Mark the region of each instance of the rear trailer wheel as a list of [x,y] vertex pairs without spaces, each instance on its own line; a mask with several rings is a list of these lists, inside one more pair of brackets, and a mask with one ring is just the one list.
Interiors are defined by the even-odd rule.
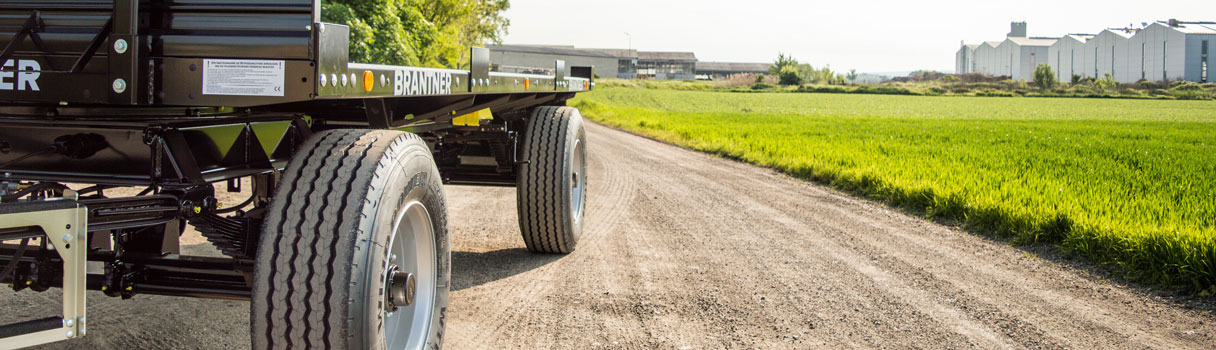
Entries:
[[316,134],[291,160],[269,206],[257,255],[253,284],[251,319],[253,348],[298,349],[431,349],[441,345],[449,291],[450,267],[449,237],[441,178],[426,144],[415,135],[395,131],[335,130]]
[[587,184],[585,132],[581,115],[576,108],[568,107],[545,106],[534,109],[529,120],[523,144],[522,157],[526,162],[519,167],[517,186],[517,198],[519,221],[523,238],[528,249],[533,252],[563,254],[572,252],[581,233],[586,203],[586,190]]

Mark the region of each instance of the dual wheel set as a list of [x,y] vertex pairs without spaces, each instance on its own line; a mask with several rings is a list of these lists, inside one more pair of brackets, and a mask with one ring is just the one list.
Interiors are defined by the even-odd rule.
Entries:
[[[269,206],[256,259],[250,320],[254,348],[429,349],[441,346],[451,282],[450,235],[441,176],[427,144],[417,135],[397,131],[342,129],[317,133],[292,157]],[[547,106],[534,109],[523,137],[518,170],[518,212],[521,231],[528,250],[539,253],[568,253],[573,251],[581,230],[586,198],[586,142],[582,118],[576,108]]]

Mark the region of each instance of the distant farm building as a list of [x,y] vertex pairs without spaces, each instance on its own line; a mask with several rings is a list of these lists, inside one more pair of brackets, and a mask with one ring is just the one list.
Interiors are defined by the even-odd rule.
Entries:
[[696,74],[695,66],[697,61],[694,53],[690,52],[648,52],[638,51],[637,76],[638,79],[656,79],[660,80],[673,79],[694,79]]
[[695,66],[696,73],[699,79],[709,79],[716,80],[723,79],[738,75],[744,75],[767,74],[772,65],[769,63],[740,63],[718,62],[697,62]]
[[697,58],[693,52],[654,52],[620,49],[588,49],[569,46],[507,45],[489,45],[491,62],[496,65],[494,69],[505,71],[527,72],[537,70],[552,69],[555,60],[564,60],[567,66],[592,66],[596,75],[603,77],[610,77],[628,79],[695,79]]
[[1102,78],[1109,74],[1118,82],[1129,83],[1141,80],[1162,81],[1183,80],[1201,82],[1216,82],[1216,78],[1208,74],[1208,67],[1216,62],[1209,53],[1210,42],[1216,42],[1216,22],[1187,22],[1172,19],[1168,21],[1157,21],[1140,28],[1115,28],[1103,30],[1096,35],[1082,34],[1071,34],[1058,38],[1026,37],[1026,22],[1014,22],[1006,39],[998,44],[987,42],[977,45],[962,44],[956,55],[956,73],[981,73],[1021,80],[1032,80],[1034,68],[1041,63],[1050,64],[1061,81],[1069,81],[1074,75],[1086,78]]
[[594,67],[595,75],[616,77],[619,58],[614,55],[596,50],[577,49],[571,46],[557,46],[489,45],[490,53],[490,62],[494,65],[493,70],[506,72],[523,73],[544,73],[555,68],[555,60],[564,60],[567,67],[574,66],[589,66]]

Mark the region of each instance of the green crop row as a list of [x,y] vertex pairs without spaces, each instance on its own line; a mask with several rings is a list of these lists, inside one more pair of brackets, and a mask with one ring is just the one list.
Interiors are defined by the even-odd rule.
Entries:
[[1008,80],[979,82],[962,82],[957,79],[901,82],[885,82],[878,84],[860,84],[838,85],[814,84],[785,86],[764,82],[751,83],[756,79],[737,79],[722,81],[662,80],[636,80],[604,79],[596,81],[598,87],[613,88],[622,87],[691,91],[708,91],[729,92],[876,94],[924,96],[1033,97],[1076,97],[1114,99],[1208,100],[1216,99],[1216,83],[1200,83],[1181,81],[1166,83],[1145,81],[1128,84],[1096,84],[1092,82],[1065,84],[1049,89],[1042,89],[1034,87],[1023,81]]
[[917,212],[934,219],[959,223],[968,229],[1008,238],[1019,244],[1048,243],[1102,264],[1115,266],[1130,278],[1203,292],[1216,289],[1216,102],[1193,101],[1062,99],[1028,99],[831,94],[750,94],[622,88],[606,88],[582,95],[572,103],[592,120],[692,148],[772,168]]

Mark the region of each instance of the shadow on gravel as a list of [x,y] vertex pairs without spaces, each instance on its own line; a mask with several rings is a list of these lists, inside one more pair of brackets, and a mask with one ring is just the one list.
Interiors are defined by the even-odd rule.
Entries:
[[535,254],[521,248],[513,248],[477,253],[456,251],[452,251],[452,291],[462,290],[517,275],[540,267],[560,259],[563,255]]

